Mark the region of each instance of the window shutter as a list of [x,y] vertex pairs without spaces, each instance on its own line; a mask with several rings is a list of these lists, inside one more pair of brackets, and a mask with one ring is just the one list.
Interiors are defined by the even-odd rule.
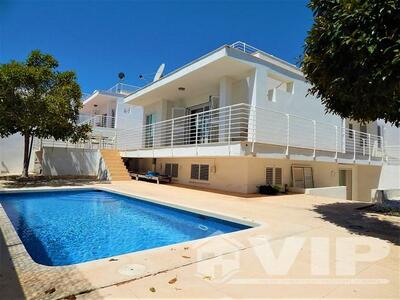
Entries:
[[199,177],[199,165],[197,164],[192,164],[191,167],[191,179],[198,179]]
[[172,164],[168,163],[166,164],[165,165],[165,174],[169,176],[171,176],[171,165]]
[[209,165],[200,165],[200,175],[199,179],[202,180],[208,181],[209,179]]
[[178,176],[178,164],[172,164],[171,175],[171,177],[177,178]]
[[266,170],[266,185],[272,185],[273,183],[273,168],[267,167]]
[[275,184],[278,185],[282,185],[282,168],[275,168]]

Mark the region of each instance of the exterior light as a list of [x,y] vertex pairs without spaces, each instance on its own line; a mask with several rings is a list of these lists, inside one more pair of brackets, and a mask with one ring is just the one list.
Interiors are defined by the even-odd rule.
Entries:
[[181,91],[185,91],[185,88],[183,87],[178,87],[178,90]]

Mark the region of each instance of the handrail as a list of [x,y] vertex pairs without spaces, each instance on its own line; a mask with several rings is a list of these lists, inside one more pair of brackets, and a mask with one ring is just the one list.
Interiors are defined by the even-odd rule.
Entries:
[[238,41],[233,43],[229,46],[231,47],[238,50],[248,54],[252,55],[257,52],[263,54],[291,67],[298,69],[300,69],[295,65],[290,63],[282,59],[268,53],[255,47],[250,45],[247,43],[240,41]]
[[139,89],[141,87],[122,83],[118,83],[116,84],[107,90],[107,91],[115,93],[120,94],[126,95],[131,93]]
[[167,148],[173,149],[179,146],[192,145],[196,147],[196,154],[199,144],[226,144],[230,146],[235,142],[251,142],[253,152],[255,143],[273,144],[286,147],[286,153],[289,154],[289,148],[312,149],[314,158],[317,151],[326,151],[334,153],[334,157],[342,156],[354,160],[361,159],[370,161],[383,156],[383,138],[376,135],[340,127],[335,124],[326,123],[286,113],[253,106],[246,103],[240,103],[180,117],[138,127],[121,130],[117,133],[117,149],[124,150]]
[[111,128],[115,129],[116,119],[116,118],[111,116],[97,115],[89,115],[88,114],[89,118],[79,123],[80,124],[89,124],[93,127],[107,128]]

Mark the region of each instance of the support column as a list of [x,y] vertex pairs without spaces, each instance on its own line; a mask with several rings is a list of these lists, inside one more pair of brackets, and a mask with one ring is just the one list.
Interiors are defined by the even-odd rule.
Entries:
[[268,69],[263,66],[257,66],[252,72],[249,77],[248,82],[249,89],[248,102],[250,104],[251,108],[249,115],[248,130],[248,141],[253,142],[257,141],[256,133],[256,129],[262,127],[262,118],[257,118],[257,109],[266,108],[267,104],[267,77]]
[[222,77],[219,83],[219,105],[220,111],[218,115],[219,117],[219,142],[231,142],[227,139],[229,138],[230,122],[228,109],[224,108],[231,105],[232,105],[232,79],[226,76]]
[[226,77],[222,77],[219,83],[219,107],[223,107],[232,105],[233,100],[232,99],[232,80],[230,77],[224,76]]
[[268,69],[263,66],[259,66],[254,69],[249,78],[249,104],[253,106],[257,106],[259,107],[266,108],[267,100],[267,79]]

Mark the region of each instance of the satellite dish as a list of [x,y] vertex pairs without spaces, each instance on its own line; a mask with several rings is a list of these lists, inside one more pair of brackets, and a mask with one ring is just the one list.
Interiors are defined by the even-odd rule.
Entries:
[[125,78],[125,74],[122,72],[121,71],[118,75],[118,76],[121,81]]
[[165,67],[165,65],[163,62],[159,67],[154,77],[153,82],[158,80],[163,76],[163,72]]

